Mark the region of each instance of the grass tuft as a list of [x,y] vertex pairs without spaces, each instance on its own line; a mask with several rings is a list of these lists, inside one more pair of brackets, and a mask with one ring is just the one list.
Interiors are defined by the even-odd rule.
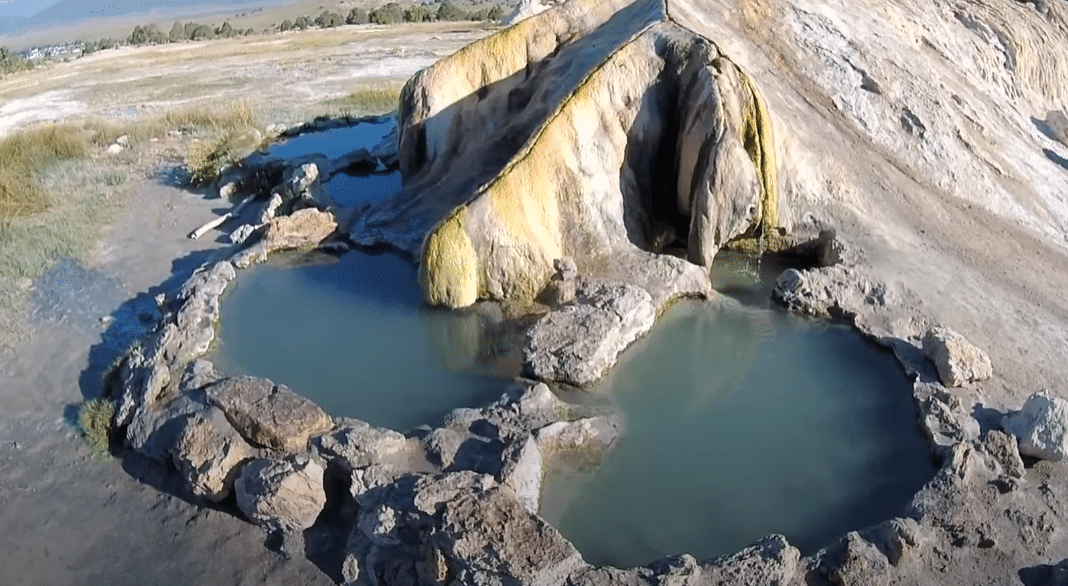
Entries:
[[252,128],[244,128],[229,131],[217,137],[195,141],[188,148],[185,160],[186,167],[189,172],[192,185],[203,186],[211,184],[225,168],[239,162],[259,146],[262,138],[259,132]]
[[110,449],[113,426],[113,420],[115,409],[115,402],[107,399],[97,398],[85,401],[81,404],[78,414],[78,425],[89,449],[93,455],[106,456],[110,455]]
[[400,86],[385,84],[377,84],[356,90],[348,96],[346,101],[355,108],[370,114],[381,114],[396,110],[399,102]]
[[65,161],[87,158],[89,151],[81,132],[75,126],[64,124],[52,124],[18,132],[0,141],[0,218],[11,219],[41,212],[49,208],[54,202],[52,195],[42,185],[40,176],[42,171]]

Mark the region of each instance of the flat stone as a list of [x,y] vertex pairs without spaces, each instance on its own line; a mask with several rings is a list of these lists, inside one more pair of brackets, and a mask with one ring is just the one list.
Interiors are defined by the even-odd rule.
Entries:
[[560,382],[577,386],[587,386],[599,379],[605,371],[615,363],[617,357],[627,346],[652,327],[655,320],[655,309],[651,297],[644,289],[624,283],[594,282],[583,282],[577,290],[575,303],[549,313],[538,320],[531,329],[524,352],[524,370],[529,375],[542,380]]
[[410,459],[419,454],[418,440],[410,440],[402,434],[392,430],[374,427],[364,422],[350,419],[343,422],[333,431],[318,438],[317,443],[321,453],[331,456],[339,461],[349,470],[361,468],[376,464],[387,464],[407,465]]
[[1002,422],[1003,429],[1017,438],[1021,454],[1045,460],[1060,461],[1068,457],[1068,400],[1053,396],[1044,390],[1028,398],[1021,410],[1005,417]]
[[990,360],[984,351],[968,342],[963,336],[945,327],[935,327],[928,331],[923,340],[924,351],[935,364],[943,384],[949,387],[958,387],[974,382],[985,380],[992,376],[992,368]]
[[267,254],[282,250],[305,248],[317,245],[334,233],[337,228],[337,222],[333,214],[313,208],[306,208],[295,212],[289,216],[282,216],[274,218],[267,226],[264,238]]
[[204,388],[209,402],[223,411],[227,418],[246,440],[254,444],[281,451],[294,452],[305,450],[311,436],[328,431],[333,427],[333,420],[313,402],[293,392],[283,385],[277,385],[266,379],[246,376],[226,379]]

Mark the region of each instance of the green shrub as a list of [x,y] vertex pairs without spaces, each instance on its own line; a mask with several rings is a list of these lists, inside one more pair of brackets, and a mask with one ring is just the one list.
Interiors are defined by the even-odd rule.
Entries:
[[468,14],[453,3],[446,1],[439,6],[437,13],[437,20],[442,21],[458,21],[468,19]]
[[29,69],[33,69],[33,63],[24,59],[19,55],[10,51],[7,47],[0,46],[0,76],[5,74],[12,73]]
[[398,3],[392,2],[370,12],[370,23],[384,25],[401,23],[404,19],[404,9]]
[[362,8],[352,8],[346,18],[346,24],[366,24],[370,22],[370,17],[368,11]]
[[322,28],[334,28],[345,24],[345,19],[340,14],[324,10],[315,20],[315,24]]
[[100,398],[94,398],[81,403],[78,414],[78,426],[86,442],[90,452],[95,455],[105,456],[110,454],[110,449],[113,427],[113,421],[115,409],[115,403],[111,400]]

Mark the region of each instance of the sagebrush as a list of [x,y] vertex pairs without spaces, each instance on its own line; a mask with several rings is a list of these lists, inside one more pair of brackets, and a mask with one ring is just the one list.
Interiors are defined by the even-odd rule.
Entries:
[[92,454],[103,456],[110,455],[111,442],[115,409],[114,401],[102,398],[95,398],[83,402],[79,408],[78,425],[89,449]]

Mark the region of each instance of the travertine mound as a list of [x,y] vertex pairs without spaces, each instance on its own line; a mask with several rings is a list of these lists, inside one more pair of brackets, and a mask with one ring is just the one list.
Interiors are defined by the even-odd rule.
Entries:
[[[653,254],[673,245],[695,265],[707,267],[721,246],[738,237],[769,238],[777,235],[780,175],[771,115],[754,81],[709,39],[672,21],[663,0],[613,1],[573,0],[473,44],[414,76],[402,93],[398,139],[400,168],[406,179],[406,191],[369,211],[353,228],[353,239],[362,243],[385,241],[420,256],[420,283],[427,302],[460,308],[481,299],[532,299],[547,285],[555,259],[572,256],[583,274],[634,279],[659,301],[678,283],[644,279],[633,258],[651,266],[663,261]],[[671,294],[708,292],[708,279],[695,266],[678,278],[687,284]]]

